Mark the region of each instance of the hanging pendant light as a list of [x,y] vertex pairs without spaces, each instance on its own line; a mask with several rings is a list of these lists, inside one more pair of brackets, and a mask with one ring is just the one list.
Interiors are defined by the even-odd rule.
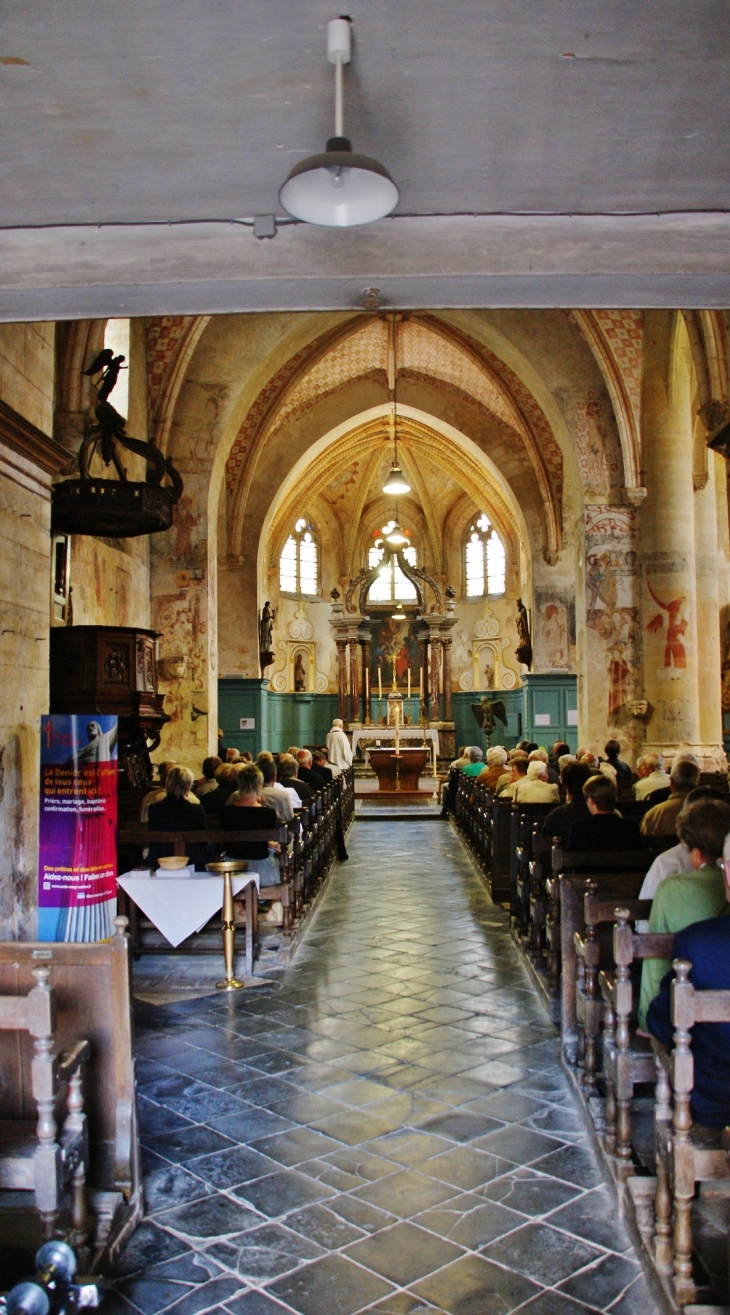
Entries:
[[393,459],[390,471],[382,488],[383,492],[390,495],[397,496],[410,492],[410,487],[405,478],[398,461],[397,443],[398,439],[397,428],[397,354],[396,321],[392,320],[392,335],[389,341],[389,384],[393,392],[392,410],[390,420],[394,451]]
[[327,24],[327,58],[335,67],[335,135],[328,140],[325,152],[304,159],[293,167],[279,192],[279,200],[286,211],[295,218],[317,225],[347,227],[372,222],[389,214],[398,202],[399,192],[385,167],[373,158],[354,153],[349,139],[343,135],[343,66],[351,61],[351,25],[349,19],[337,18]]
[[401,468],[394,457],[387,479],[383,486],[383,492],[389,494],[396,496],[408,493],[411,489],[404,477]]
[[408,619],[403,609],[402,602],[398,602],[395,612],[391,614],[391,619],[404,622]]
[[403,530],[398,520],[396,519],[390,531],[386,536],[386,542],[392,547],[399,548],[404,546],[408,543],[408,539]]

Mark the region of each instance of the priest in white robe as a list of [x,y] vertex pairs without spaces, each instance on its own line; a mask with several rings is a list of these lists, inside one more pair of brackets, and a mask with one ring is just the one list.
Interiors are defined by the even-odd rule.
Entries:
[[352,763],[352,750],[348,739],[343,729],[343,723],[341,719],[334,719],[332,726],[326,737],[327,756],[330,762],[344,770],[350,767]]

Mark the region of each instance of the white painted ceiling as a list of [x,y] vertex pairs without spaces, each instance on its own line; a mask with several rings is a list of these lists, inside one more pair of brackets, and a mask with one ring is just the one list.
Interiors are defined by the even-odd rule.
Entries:
[[[352,0],[354,63],[346,73],[346,121],[356,149],[379,156],[399,184],[401,214],[525,212],[583,213],[721,210],[730,207],[730,9],[724,0]],[[325,22],[338,11],[320,0],[5,0],[0,7],[0,111],[2,119],[0,225],[227,218],[277,210],[277,190],[292,163],[322,147],[331,130],[332,71],[324,56]]]

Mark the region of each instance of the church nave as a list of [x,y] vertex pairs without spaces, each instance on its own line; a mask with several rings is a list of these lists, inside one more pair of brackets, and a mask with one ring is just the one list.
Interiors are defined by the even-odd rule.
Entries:
[[117,1265],[116,1294],[107,1308],[152,1315],[163,1310],[188,1315],[215,1308],[236,1315],[352,1315],[363,1310],[402,1315],[435,1309],[450,1315],[504,1315],[515,1310],[551,1315],[597,1310],[623,1315],[658,1310],[594,1157],[558,1060],[559,1042],[511,942],[507,915],[491,902],[452,826],[416,822],[358,822],[348,835],[349,862],[336,868],[293,964],[257,991],[157,1007],[137,1001],[137,1051],[147,1214]]

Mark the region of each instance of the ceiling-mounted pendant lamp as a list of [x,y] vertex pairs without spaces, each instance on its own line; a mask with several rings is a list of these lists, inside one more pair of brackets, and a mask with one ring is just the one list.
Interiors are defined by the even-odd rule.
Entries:
[[398,548],[408,544],[408,538],[404,533],[400,524],[396,519],[391,530],[386,536],[386,542],[392,547]]
[[401,602],[397,603],[396,611],[391,615],[391,619],[398,621],[406,621],[407,617],[403,609],[403,606]]
[[396,496],[410,492],[410,485],[406,482],[401,469],[396,459],[394,459],[386,481],[383,486],[384,493]]
[[351,61],[351,26],[349,18],[337,18],[327,24],[327,55],[329,62],[335,65],[335,135],[328,140],[325,152],[306,158],[293,167],[279,193],[279,200],[286,211],[295,218],[317,225],[347,227],[372,222],[389,214],[398,202],[399,192],[385,167],[373,158],[354,153],[349,139],[343,135],[343,66]]

